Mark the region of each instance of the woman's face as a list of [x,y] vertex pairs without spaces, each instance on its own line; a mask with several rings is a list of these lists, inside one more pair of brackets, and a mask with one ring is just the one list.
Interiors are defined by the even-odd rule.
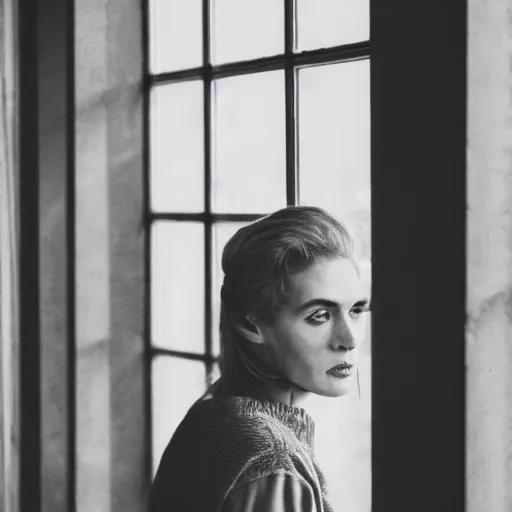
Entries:
[[320,259],[306,270],[289,278],[289,297],[288,304],[280,308],[271,324],[258,324],[264,342],[272,358],[271,364],[291,380],[308,391],[321,395],[334,397],[344,395],[352,388],[356,378],[358,348],[364,337],[366,326],[366,314],[369,304],[359,277],[353,263],[347,258]]

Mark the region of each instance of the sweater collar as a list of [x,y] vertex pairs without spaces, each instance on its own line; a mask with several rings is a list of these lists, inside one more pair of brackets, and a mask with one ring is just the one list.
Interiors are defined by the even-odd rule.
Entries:
[[310,415],[302,408],[288,405],[279,402],[258,400],[250,397],[235,397],[226,398],[237,410],[239,414],[251,416],[251,415],[264,414],[272,417],[279,421],[290,429],[296,436],[301,443],[306,444],[309,448],[313,448],[314,436],[314,422]]

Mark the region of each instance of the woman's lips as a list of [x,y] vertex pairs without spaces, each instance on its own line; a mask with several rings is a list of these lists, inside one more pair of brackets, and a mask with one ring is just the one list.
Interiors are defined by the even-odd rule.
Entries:
[[342,363],[337,365],[330,369],[327,373],[335,377],[340,378],[346,378],[351,376],[352,374],[353,369],[353,365],[348,363]]

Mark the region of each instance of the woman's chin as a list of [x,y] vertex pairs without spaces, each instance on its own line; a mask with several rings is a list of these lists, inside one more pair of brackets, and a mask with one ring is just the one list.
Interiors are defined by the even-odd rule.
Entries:
[[320,380],[312,380],[300,382],[297,378],[296,382],[297,386],[302,392],[332,398],[338,398],[353,392],[357,387],[357,379],[355,374],[350,375],[342,378],[338,376],[333,376],[329,374],[326,374],[324,379]]
[[326,386],[324,386],[321,393],[317,393],[325,396],[334,398],[341,397],[350,393],[355,389],[356,385],[356,380],[354,376],[350,376],[343,379],[337,379],[332,382],[328,382]]

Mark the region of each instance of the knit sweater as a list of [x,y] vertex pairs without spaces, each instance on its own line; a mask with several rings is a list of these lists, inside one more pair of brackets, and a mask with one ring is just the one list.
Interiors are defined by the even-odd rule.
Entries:
[[175,512],[179,511],[202,512],[229,512],[241,510],[255,512],[333,512],[325,497],[326,490],[323,477],[313,457],[314,422],[303,409],[273,402],[244,397],[227,397],[198,402],[191,408],[177,429],[163,455],[151,491],[149,512]]

